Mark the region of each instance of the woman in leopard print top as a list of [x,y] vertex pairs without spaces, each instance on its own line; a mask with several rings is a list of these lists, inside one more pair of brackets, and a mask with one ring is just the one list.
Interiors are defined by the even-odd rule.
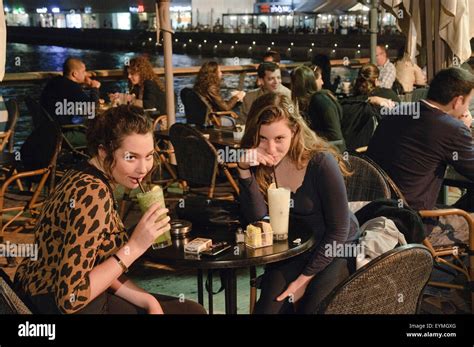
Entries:
[[152,168],[153,163],[154,143],[151,123],[140,108],[132,106],[119,106],[90,121],[87,134],[89,151],[93,157],[90,161],[68,172],[45,203],[35,229],[35,241],[38,245],[38,259],[34,261],[27,258],[20,264],[15,276],[15,283],[18,289],[30,302],[37,313],[206,313],[203,307],[191,301],[179,302],[178,298],[148,293],[137,286],[122,273],[145,252],[157,237],[170,228],[168,218],[155,223],[157,217],[168,211],[155,203],[144,215],[129,238],[118,214],[113,195],[113,185],[120,184],[128,188],[137,188],[138,184]]

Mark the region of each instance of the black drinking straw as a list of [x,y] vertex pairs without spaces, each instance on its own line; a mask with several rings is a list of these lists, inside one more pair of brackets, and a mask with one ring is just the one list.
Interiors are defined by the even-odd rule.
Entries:
[[275,184],[277,189],[279,188],[276,175],[275,166],[271,167],[273,168],[273,173],[275,181]]
[[140,188],[143,193],[145,193],[145,191],[140,181],[138,179],[137,182],[138,183]]

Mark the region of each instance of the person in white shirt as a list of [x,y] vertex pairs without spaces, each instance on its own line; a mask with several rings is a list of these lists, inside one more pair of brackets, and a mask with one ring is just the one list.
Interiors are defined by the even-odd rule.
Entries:
[[377,44],[376,51],[376,63],[379,70],[379,77],[378,79],[379,83],[379,87],[391,89],[394,82],[396,78],[396,70],[394,64],[390,62],[389,57],[388,59],[387,51],[385,47]]

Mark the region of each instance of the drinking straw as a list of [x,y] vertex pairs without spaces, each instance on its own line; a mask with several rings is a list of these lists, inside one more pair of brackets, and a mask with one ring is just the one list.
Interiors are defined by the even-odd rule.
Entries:
[[275,170],[275,166],[271,167],[273,168],[273,173],[275,181],[275,185],[277,189],[279,188],[278,184]]
[[145,191],[140,181],[138,179],[137,182],[138,183],[140,188],[143,193],[145,193]]

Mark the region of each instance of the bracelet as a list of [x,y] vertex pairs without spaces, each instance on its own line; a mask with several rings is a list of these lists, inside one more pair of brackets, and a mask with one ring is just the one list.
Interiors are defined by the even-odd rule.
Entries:
[[128,268],[124,263],[116,254],[112,254],[112,256],[118,263],[121,266],[123,273],[127,273],[128,272]]

